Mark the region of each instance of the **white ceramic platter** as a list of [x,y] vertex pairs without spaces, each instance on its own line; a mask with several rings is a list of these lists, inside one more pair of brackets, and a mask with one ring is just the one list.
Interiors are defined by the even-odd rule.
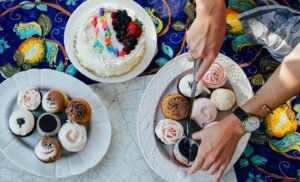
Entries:
[[[212,176],[207,175],[203,172],[199,171],[193,175],[189,175],[186,173],[187,169],[176,164],[170,155],[168,149],[160,142],[156,139],[154,131],[155,124],[161,119],[165,118],[161,111],[161,98],[167,94],[173,92],[177,92],[176,86],[179,79],[184,75],[192,72],[193,63],[186,60],[186,54],[184,54],[169,62],[169,63],[162,68],[150,82],[141,101],[138,115],[137,130],[140,147],[145,158],[149,166],[159,175],[163,178],[169,181],[204,181],[208,182],[213,180]],[[250,83],[241,68],[229,58],[221,54],[219,54],[216,60],[223,67],[227,74],[228,81],[235,93],[237,98],[237,104],[240,105],[247,101],[253,94]],[[240,140],[233,157],[227,169],[231,168],[241,155],[249,140],[250,134],[246,134]]]
[[[157,36],[155,28],[150,16],[147,13],[140,5],[135,2],[131,0],[111,0],[107,1],[101,0],[88,0],[88,1],[79,6],[72,14],[67,23],[64,36],[64,43],[70,60],[75,67],[84,75],[91,79],[99,82],[114,83],[123,82],[131,79],[137,76],[143,72],[148,66],[151,62],[156,52],[157,42]],[[143,59],[134,69],[127,73],[120,76],[107,78],[95,75],[88,71],[82,66],[80,64],[74,53],[74,38],[82,20],[84,20],[86,16],[89,16],[89,13],[99,9],[104,6],[110,6],[114,6],[118,5],[120,8],[124,7],[124,8],[133,10],[137,14],[139,18],[143,23],[145,28],[144,35],[146,42],[147,49]]]
[[[66,74],[47,69],[33,69],[25,72],[21,72],[6,80],[0,85],[1,94],[0,95],[1,100],[0,105],[0,149],[8,159],[18,166],[36,175],[47,177],[66,177],[80,174],[97,165],[102,159],[106,153],[109,147],[111,139],[111,125],[109,119],[108,114],[99,97],[93,92],[91,88],[82,82]],[[36,130],[36,128],[32,135],[25,137],[18,137],[13,135],[9,130],[8,121],[11,113],[18,109],[17,102],[17,96],[20,89],[27,87],[28,86],[34,86],[38,88],[43,92],[52,88],[58,88],[64,90],[67,94],[69,98],[83,98],[91,105],[92,111],[92,116],[90,121],[87,126],[88,138],[87,144],[83,150],[77,153],[63,153],[61,159],[60,159],[54,163],[44,163],[37,159],[35,155],[34,148],[37,143],[41,138]]]

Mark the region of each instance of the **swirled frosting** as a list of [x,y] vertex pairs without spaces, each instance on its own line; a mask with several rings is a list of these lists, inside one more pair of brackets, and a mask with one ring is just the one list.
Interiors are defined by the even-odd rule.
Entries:
[[37,109],[39,106],[41,102],[41,95],[38,89],[34,87],[26,87],[25,89],[21,90],[20,91],[18,95],[17,102],[17,103],[20,108],[27,109],[32,111]]
[[76,122],[81,124],[85,124],[90,119],[91,113],[91,109],[89,104],[83,99],[74,99],[70,101],[67,107],[66,112],[68,119],[68,120]]
[[62,112],[65,108],[67,103],[64,95],[61,91],[53,89],[46,93],[45,94],[42,100],[42,106],[45,111],[51,113],[55,113]]
[[192,115],[192,119],[201,127],[203,127],[210,122],[211,122],[215,120],[217,115],[217,110],[215,106],[211,100],[206,98],[200,98],[195,100],[193,107]]
[[25,109],[21,109],[12,113],[12,114],[9,119],[9,127],[12,133],[19,136],[25,136],[27,135],[34,129],[35,123],[34,117],[32,113]]
[[155,128],[155,132],[157,137],[164,143],[168,145],[174,144],[183,136],[184,130],[182,126],[179,122],[169,119],[164,119],[159,121]]
[[164,98],[162,102],[162,110],[165,116],[170,119],[179,120],[186,118],[188,116],[189,108],[190,107],[188,99],[183,96],[179,94],[175,93],[176,94],[171,94]]
[[213,63],[202,79],[203,83],[209,88],[215,89],[216,88],[222,87],[227,81],[227,78],[226,73],[222,67],[217,63]]
[[87,133],[85,127],[76,123],[76,122],[67,121],[61,128],[58,135],[59,140],[63,147],[64,148],[67,150],[71,152],[78,152],[82,150],[85,146],[87,142]]
[[43,137],[38,143],[35,148],[35,153],[37,157],[37,158],[44,162],[53,162],[59,159],[61,154],[61,149],[60,144],[56,140],[49,137]]

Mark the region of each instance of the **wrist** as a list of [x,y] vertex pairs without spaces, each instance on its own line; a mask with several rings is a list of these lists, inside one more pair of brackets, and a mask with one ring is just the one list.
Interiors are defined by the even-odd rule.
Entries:
[[225,122],[227,123],[229,128],[232,130],[233,134],[237,135],[237,136],[241,137],[246,133],[243,128],[242,126],[242,122],[244,121],[240,121],[240,119],[236,116],[234,114],[230,114],[228,117],[228,120]]

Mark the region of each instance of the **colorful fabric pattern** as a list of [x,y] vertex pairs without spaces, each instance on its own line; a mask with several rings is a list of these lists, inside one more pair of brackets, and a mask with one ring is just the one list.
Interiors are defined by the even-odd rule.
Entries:
[[[80,74],[70,62],[65,51],[63,40],[65,26],[68,19],[71,14],[84,0],[33,0],[29,1],[19,0],[0,0],[0,82],[20,71],[27,70],[31,68],[49,68],[64,72],[74,76],[87,83],[94,83]],[[266,125],[263,125],[257,132],[253,134],[249,143],[244,153],[236,164],[235,169],[237,175],[238,181],[246,182],[263,181],[300,181],[300,140],[299,127],[296,132],[293,124],[292,130],[278,131],[285,134],[279,138],[269,135],[273,132],[271,127],[274,123],[266,123],[270,121],[265,121]],[[273,58],[266,49],[256,43],[253,37],[249,36],[245,33],[242,25],[238,19],[239,14],[254,8],[258,6],[262,6],[269,2],[276,3],[274,0],[228,0],[227,19],[227,32],[221,52],[231,58],[240,65],[247,75],[255,92],[263,85],[280,63]],[[195,6],[191,0],[134,0],[144,7],[153,20],[158,37],[158,52],[151,64],[143,74],[154,74],[171,59],[187,51],[185,42],[186,38],[185,32],[188,28],[195,17]],[[300,11],[300,1],[292,0],[277,1],[283,5],[294,9]],[[284,106],[285,110],[292,110],[297,118],[299,126],[300,113],[294,111],[292,102]],[[287,106],[292,109],[286,109]]]

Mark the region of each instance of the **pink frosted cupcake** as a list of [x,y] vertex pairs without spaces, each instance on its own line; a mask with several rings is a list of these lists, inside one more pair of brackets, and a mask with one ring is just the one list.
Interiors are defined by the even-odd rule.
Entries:
[[226,73],[223,68],[222,68],[220,64],[216,63],[213,63],[202,79],[203,82],[205,86],[209,88],[214,89],[221,87],[227,82],[227,78]]
[[217,115],[217,110],[215,106],[210,99],[204,98],[198,98],[200,99],[196,99],[193,106],[192,115],[192,119],[202,128],[209,123],[215,120]]

